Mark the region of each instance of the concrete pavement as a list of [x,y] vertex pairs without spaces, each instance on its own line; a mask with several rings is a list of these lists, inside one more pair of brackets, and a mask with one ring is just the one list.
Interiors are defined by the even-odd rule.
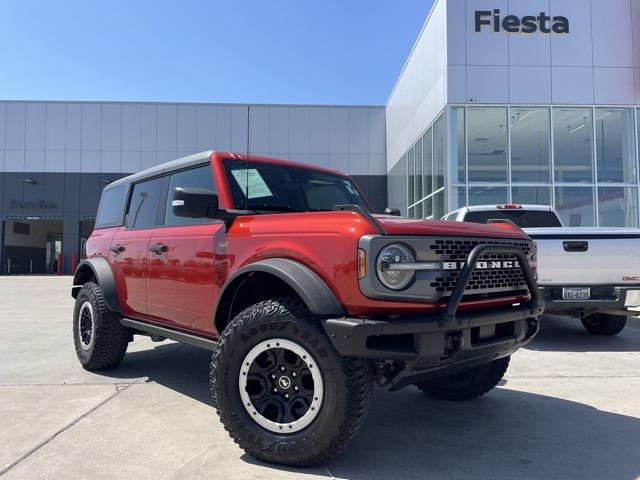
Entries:
[[280,479],[331,477],[355,479],[470,478],[530,478],[631,479],[640,478],[640,327],[636,321],[618,337],[604,338],[588,335],[576,320],[546,317],[537,341],[515,355],[503,384],[484,398],[473,402],[455,403],[432,400],[413,388],[394,393],[376,392],[368,422],[343,455],[328,464],[307,471],[267,466],[248,457],[228,438],[211,407],[208,392],[208,352],[170,342],[156,344],[137,336],[120,368],[102,373],[85,372],[76,361],[71,332],[70,277],[0,277],[0,473],[5,479],[214,479],[223,478]]

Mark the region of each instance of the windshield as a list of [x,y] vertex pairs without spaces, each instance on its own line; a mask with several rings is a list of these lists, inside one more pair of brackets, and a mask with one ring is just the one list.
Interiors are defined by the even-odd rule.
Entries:
[[556,227],[562,226],[554,212],[550,211],[516,210],[494,210],[492,211],[475,211],[468,212],[464,219],[465,222],[484,223],[491,219],[506,219],[511,221],[521,228]]
[[321,211],[332,210],[334,205],[355,204],[369,211],[365,202],[350,179],[342,176],[324,173],[302,168],[264,163],[235,160],[225,160],[224,166],[229,185],[234,208],[239,209],[293,212],[300,211]]

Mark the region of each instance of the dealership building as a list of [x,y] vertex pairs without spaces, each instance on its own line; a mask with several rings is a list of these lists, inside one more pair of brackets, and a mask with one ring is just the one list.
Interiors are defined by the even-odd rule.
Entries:
[[347,106],[81,102],[0,101],[0,273],[68,273],[82,256],[83,244],[93,228],[98,200],[103,187],[120,177],[175,158],[208,149],[274,156],[338,169],[352,175],[378,212],[388,205],[413,218],[436,218],[464,205],[504,203],[546,204],[555,206],[566,226],[638,227],[640,104],[640,3],[633,0],[436,0],[387,102],[380,106]]

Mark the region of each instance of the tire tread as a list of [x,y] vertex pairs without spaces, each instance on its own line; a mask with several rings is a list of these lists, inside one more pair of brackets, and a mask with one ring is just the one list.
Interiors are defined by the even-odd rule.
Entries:
[[504,357],[481,367],[477,367],[473,371],[466,373],[471,375],[470,380],[466,388],[452,388],[435,381],[427,381],[415,384],[417,387],[426,394],[438,399],[453,401],[465,401],[474,399],[484,395],[493,389],[505,375],[509,365],[510,357]]
[[[89,282],[84,284],[78,296],[79,299],[86,295],[92,304],[94,311],[94,333],[95,339],[93,348],[88,354],[82,348],[79,342],[75,321],[74,322],[74,337],[76,351],[84,369],[91,371],[112,368],[121,363],[126,352],[130,336],[128,329],[120,324],[120,315],[112,310],[104,300],[101,288],[95,282]],[[81,303],[77,302],[73,318],[77,316]]]
[[334,351],[347,380],[344,386],[348,392],[344,415],[345,419],[340,426],[338,435],[334,436],[326,446],[313,454],[294,458],[253,449],[249,447],[252,443],[247,429],[239,428],[236,424],[239,420],[226,415],[220,408],[218,398],[217,385],[219,358],[223,356],[229,342],[237,335],[246,322],[266,312],[270,313],[279,308],[279,316],[288,313],[316,331],[318,335],[328,338],[321,325],[320,317],[311,314],[301,300],[294,297],[282,297],[260,302],[248,308],[236,316],[222,333],[217,347],[212,356],[210,375],[211,396],[219,418],[225,429],[236,444],[255,457],[264,461],[298,467],[307,467],[323,463],[334,457],[344,450],[363,423],[368,413],[374,385],[374,374],[372,364],[368,361],[362,359],[343,357]]
[[600,321],[596,324],[590,323],[588,318],[580,319],[585,329],[592,334],[604,336],[613,336],[618,334],[625,328],[628,317],[619,315],[601,314],[595,314],[590,317]]

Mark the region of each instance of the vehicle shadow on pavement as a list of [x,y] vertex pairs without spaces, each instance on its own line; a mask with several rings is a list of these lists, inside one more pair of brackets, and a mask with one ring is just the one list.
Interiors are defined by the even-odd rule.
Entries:
[[209,368],[211,357],[210,351],[187,345],[170,342],[155,344],[150,349],[128,352],[118,368],[94,372],[112,378],[126,380],[128,384],[134,381],[143,382],[154,382],[178,392],[202,403],[211,405],[211,400],[209,392]]
[[[395,393],[376,390],[369,417],[362,430],[343,454],[328,464],[326,469],[337,478],[362,479],[391,478],[395,479],[432,478],[593,478],[636,479],[640,474],[640,419],[629,416],[603,411],[581,403],[517,390],[507,379],[507,388],[499,387],[481,399],[469,402],[448,402],[432,399],[411,387]],[[104,373],[111,377],[131,380],[145,378],[210,406],[208,377],[210,352],[189,346],[166,342],[153,348],[129,353],[120,368]],[[268,477],[270,469],[297,472],[305,471],[263,464],[246,455],[240,455],[240,459],[250,464],[264,465]]]
[[580,403],[500,387],[481,399],[469,402],[448,402],[431,399],[412,387],[398,393],[377,392],[370,415],[361,432],[342,455],[329,463],[328,468],[335,477],[354,479],[390,478],[396,479],[433,478],[472,478],[501,479],[527,478],[636,479],[640,474],[640,419],[602,411]]
[[542,319],[540,332],[531,343],[522,348],[531,350],[567,352],[633,352],[640,351],[640,328],[629,320],[625,329],[618,335],[609,337],[591,334],[584,329],[580,320],[576,318],[546,315]]

